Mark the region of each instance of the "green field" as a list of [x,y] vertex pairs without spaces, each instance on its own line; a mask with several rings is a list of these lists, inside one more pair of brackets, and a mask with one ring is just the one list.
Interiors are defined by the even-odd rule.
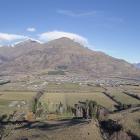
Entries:
[[[89,86],[83,86],[85,85],[80,86],[77,84],[69,84],[71,85],[65,84],[62,85],[50,83],[48,87],[48,91],[46,92],[41,96],[40,101],[44,107],[45,111],[47,111],[50,113],[46,116],[51,120],[55,120],[69,118],[73,116],[70,112],[69,114],[66,112],[62,115],[54,113],[61,101],[64,107],[69,106],[75,106],[73,105],[79,102],[77,101],[93,100],[97,102],[99,104],[105,107],[111,111],[115,110],[114,105],[116,105],[116,103],[111,99],[102,93],[103,89],[99,87]],[[1,91],[0,94],[0,114],[7,114],[11,113],[16,110],[20,112],[29,112],[30,103],[32,102],[32,98],[36,95],[36,92],[22,91]],[[130,131],[139,136],[139,132],[140,128],[139,123],[139,118],[140,112],[138,111],[131,113],[126,111],[125,113],[120,112],[112,114],[108,114],[110,119],[118,120],[123,126],[126,131]],[[114,96],[114,98],[124,104],[140,104],[140,101],[134,98],[123,93],[121,88],[114,87],[110,87],[109,86],[108,91],[111,96]],[[21,101],[26,101],[26,105],[21,107],[15,106],[9,106],[14,102],[23,102]],[[135,89],[135,90],[140,91],[139,89]],[[132,87],[128,89],[134,89]],[[53,91],[57,91],[58,92],[53,92]],[[49,92],[50,89],[51,92]],[[71,91],[73,90],[74,92]]]
[[138,86],[139,87],[133,86],[125,86],[124,88],[129,92],[134,94],[140,96],[140,87]]
[[[40,100],[41,102],[46,104],[50,107],[48,108],[52,108],[59,104],[61,102],[64,106],[69,105],[67,106],[72,106],[79,101],[85,101],[86,99],[90,100],[94,100],[95,101],[99,104],[103,106],[104,106],[110,110],[113,110],[114,108],[115,103],[103,94],[100,92],[94,92],[92,93],[44,93]],[[14,101],[27,101],[25,102],[30,103],[32,99],[33,96],[35,96],[36,92],[0,92],[1,96],[0,97],[0,111],[3,112],[10,112],[17,108],[13,107],[9,107],[9,104]]]
[[[96,92],[103,92],[104,90],[103,88],[88,84],[72,83],[63,83],[55,82],[57,83],[51,82],[50,83],[46,83],[44,87],[44,88],[48,93],[52,92],[50,93],[57,93],[55,92],[64,93],[87,93],[91,92],[89,93]],[[32,91],[36,90],[35,85],[39,86],[40,87],[43,83],[43,81],[36,81],[32,82],[29,84],[28,84],[23,81],[23,82],[12,83],[6,84],[2,86],[0,86],[0,91],[16,91],[14,92],[19,91],[23,92],[26,91]]]
[[[45,105],[47,105],[48,109],[51,110],[55,110],[57,106],[60,102],[62,103],[64,107],[69,106],[75,106],[73,105],[79,102],[77,101],[93,100],[97,102],[99,104],[107,108],[112,111],[112,110],[116,109],[114,107],[115,104],[117,104],[101,92],[103,92],[103,89],[100,87],[91,86],[75,84],[58,84],[50,83],[48,86],[47,90],[41,98],[40,101]],[[4,112],[8,113],[18,109],[20,108],[14,107],[8,106],[13,102],[20,101],[24,101],[27,103],[26,108],[30,106],[29,105],[32,100],[33,96],[37,95],[36,94],[36,92],[22,91],[1,91],[0,94],[0,112]],[[110,87],[108,91],[109,91],[110,95],[115,97],[114,98],[118,101],[119,101],[124,104],[140,104],[140,101],[134,98],[123,93],[121,89],[120,88]],[[131,88],[128,89],[132,89],[132,86]]]
[[20,108],[14,107],[9,107],[10,103],[14,101],[25,101],[29,103],[30,102],[32,98],[35,94],[34,92],[0,92],[0,112],[3,113],[8,113],[8,114],[14,111],[15,110],[20,110]]
[[83,93],[89,93],[89,92],[91,93],[96,92],[100,92],[104,91],[103,88],[95,86],[89,85],[90,86],[86,85],[80,85],[77,83],[63,83],[59,84],[58,82],[58,84],[54,83],[50,83],[47,85],[47,89],[45,89],[49,92],[56,92],[54,91],[58,92],[67,93],[65,92],[74,93],[72,92],[76,93],[80,93],[78,92]]
[[95,101],[99,104],[106,107],[107,108],[111,110],[115,109],[114,108],[115,103],[103,94],[100,92],[96,92],[92,93],[48,93],[44,95],[43,94],[42,101],[45,102],[49,103],[53,105],[55,104],[59,104],[60,102],[65,105],[73,106],[76,103],[78,103],[78,101],[85,101],[86,99],[90,100],[94,100]]
[[109,93],[112,97],[113,95],[115,100],[116,99],[118,101],[119,101],[124,104],[140,104],[140,100],[134,98],[130,96],[123,93],[121,89],[117,88],[109,88]]

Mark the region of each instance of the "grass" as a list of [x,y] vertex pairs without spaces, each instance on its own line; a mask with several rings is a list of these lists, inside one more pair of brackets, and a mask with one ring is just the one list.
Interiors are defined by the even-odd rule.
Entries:
[[78,93],[76,92],[80,93],[84,93],[85,91],[85,93],[92,92],[90,93],[95,92],[101,92],[104,90],[100,87],[92,86],[84,85],[80,85],[77,83],[63,83],[59,84],[53,83],[49,83],[47,86],[47,91],[50,92],[50,91],[52,92],[56,91],[61,93],[65,92],[69,92],[69,93],[73,92]]
[[50,120],[57,120],[58,122],[58,120],[71,119],[73,118],[72,114],[64,113],[62,114],[48,114],[47,117],[48,122]]
[[140,86],[124,86],[125,89],[132,90],[139,90],[140,92]]
[[[91,93],[46,93],[41,97],[41,101],[45,104],[47,104],[48,109],[52,111],[55,111],[57,106],[60,102],[66,107],[66,105],[70,106],[74,106],[75,103],[78,103],[78,101],[85,101],[86,99],[90,100],[94,100],[99,104],[106,107],[107,108],[111,110],[115,109],[114,108],[114,105],[115,103],[103,94],[100,92],[95,92]],[[27,102],[29,104],[32,99],[32,97],[37,93],[33,92],[0,92],[1,96],[0,97],[0,111],[9,112],[9,110],[11,110],[14,108],[7,106],[13,101],[21,101],[23,100]]]
[[[66,92],[58,93],[47,93],[47,92],[42,96],[40,100],[43,104],[47,104],[47,108],[52,111],[56,109],[56,104],[57,106],[60,102],[65,106],[67,105],[72,106],[79,101],[85,101],[86,99],[95,101],[99,104],[103,106],[104,106],[110,110],[114,110],[114,107],[115,103],[110,99],[102,93],[102,89],[98,87],[89,86],[92,90],[93,91],[83,93],[81,92],[72,92],[64,93]],[[11,101],[19,101],[24,100],[28,102],[29,104],[32,99],[33,96],[36,95],[36,92],[13,92],[7,91],[3,92],[0,92],[0,114],[7,113],[7,114],[11,113],[15,110],[16,110],[22,111],[23,110],[15,107],[10,107],[8,106]],[[139,131],[140,133],[140,126],[138,121],[139,121],[140,112],[135,112],[133,113],[129,113],[123,114],[119,113],[113,114],[110,115],[109,118],[117,120],[122,124],[127,131],[130,130],[131,130],[131,132],[139,136],[140,136]],[[115,98],[123,103],[129,104],[130,103],[134,104],[139,103],[140,103],[140,101],[122,93],[121,90],[114,88],[109,91],[111,91],[110,94],[114,96],[115,96]],[[57,90],[57,87],[60,86],[65,87],[65,89],[69,89],[71,90],[73,88],[77,90],[84,88],[84,85],[82,88],[77,84],[73,84],[69,85],[67,84],[61,85],[57,85],[52,83],[49,86],[53,89],[55,86]],[[47,119],[54,120],[57,118],[61,119],[66,118],[71,116],[69,114],[65,114],[61,115],[50,114]]]
[[44,102],[49,103],[49,106],[54,106],[55,104],[59,104],[60,102],[65,105],[74,106],[75,103],[78,103],[78,101],[85,101],[86,99],[90,100],[94,100],[95,101],[99,104],[108,108],[108,109],[112,110],[114,109],[114,105],[115,103],[103,94],[100,92],[96,92],[92,93],[50,93],[44,94],[41,100]]
[[[114,110],[114,106],[116,103],[103,94],[103,89],[100,87],[91,86],[85,85],[81,85],[73,83],[65,83],[61,84],[49,83],[48,87],[47,85],[48,92],[47,92],[41,97],[41,101],[47,106],[46,108],[52,111],[55,111],[58,106],[58,105],[61,101],[65,108],[67,104],[69,106],[74,106],[75,103],[78,103],[78,101],[85,101],[86,99],[95,101],[99,104],[109,109],[110,110]],[[7,111],[7,112],[13,108],[8,107],[11,101],[21,101],[23,100],[27,102],[29,104],[32,99],[32,97],[36,95],[36,92],[17,91],[1,91],[0,94],[0,110]],[[114,87],[110,90],[110,94],[114,96],[117,100],[124,104],[140,104],[140,101],[125,94],[119,89]],[[52,91],[57,91],[56,90],[60,92],[58,93]],[[51,92],[48,91],[50,90]]]
[[[53,93],[57,92],[62,93],[70,93],[74,92],[75,93],[79,92],[82,93],[86,93],[90,92],[90,93],[98,91],[102,92],[103,90],[103,88],[95,86],[89,85],[81,85],[77,83],[59,83],[59,78],[57,83],[51,82],[51,83],[44,85],[47,87],[44,87],[47,92],[49,93],[49,92]],[[36,80],[31,83],[20,82],[12,84],[12,83],[1,86],[0,89],[1,93],[3,91],[14,91],[12,92],[20,91],[22,92],[27,91],[29,92],[34,90],[34,85],[41,85],[45,82],[41,80],[39,81],[38,79],[36,82]],[[28,87],[30,88],[27,88]]]
[[6,91],[8,92],[0,92],[0,94],[2,94],[0,97],[0,99],[7,100],[18,100],[18,101],[22,100],[26,100],[27,101],[31,100],[31,99],[35,94],[35,92],[10,92]]
[[136,94],[134,95],[139,95],[140,97],[140,87],[132,86],[125,86],[124,88],[129,92]]
[[109,91],[110,95],[114,96],[114,98],[118,101],[119,101],[124,104],[140,104],[140,101],[130,96],[123,93],[122,90],[115,88],[110,88]]
[[6,105],[10,103],[10,101],[5,99],[4,99],[0,99],[0,105],[3,106],[8,106]]
[[15,110],[19,110],[19,108],[15,107],[9,107],[9,104],[13,101],[20,101],[24,100],[25,101],[30,102],[35,93],[33,92],[0,92],[1,96],[0,97],[0,113],[7,113],[7,114],[11,113]]
[[128,112],[124,114],[120,113],[114,114],[109,116],[111,117],[108,118],[112,119],[119,120],[119,123],[121,123],[126,131],[132,130],[131,131],[131,132],[140,137],[140,126],[139,122],[140,118],[139,119],[140,115],[140,111],[132,113],[128,113]]

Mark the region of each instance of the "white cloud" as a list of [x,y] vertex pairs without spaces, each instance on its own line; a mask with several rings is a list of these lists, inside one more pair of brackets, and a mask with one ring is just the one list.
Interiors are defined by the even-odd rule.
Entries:
[[93,11],[83,12],[75,12],[68,10],[58,10],[57,13],[62,14],[68,16],[74,17],[78,17],[91,16],[95,16],[97,13],[97,11]]
[[46,32],[39,35],[39,39],[45,42],[60,38],[65,37],[69,38],[75,41],[76,42],[77,42],[85,46],[88,46],[88,40],[84,37],[77,34],[67,32],[59,31],[53,31],[49,32]]
[[28,29],[27,27],[27,31],[31,32],[35,32],[37,30],[33,27],[29,27]]
[[124,19],[119,17],[111,17],[107,18],[107,20],[115,23],[123,23],[124,21]]
[[8,41],[9,42],[19,40],[29,38],[26,36],[14,34],[2,33],[0,33],[0,42],[7,42]]

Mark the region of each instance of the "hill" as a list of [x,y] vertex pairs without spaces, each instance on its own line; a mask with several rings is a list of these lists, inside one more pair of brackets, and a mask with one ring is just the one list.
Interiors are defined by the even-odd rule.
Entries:
[[140,68],[140,63],[135,63],[134,66],[137,66],[135,67]]
[[63,37],[64,38],[57,39],[44,44],[42,44],[34,40],[27,40],[23,42],[21,42],[12,47],[1,47],[0,50],[0,72],[2,73],[6,73],[10,74],[15,73],[31,73],[35,72],[39,73],[46,70],[47,71],[65,71],[66,74],[74,74],[89,75],[94,77],[107,76],[120,76],[127,77],[140,76],[140,71],[131,64],[123,60],[114,58],[102,52],[99,52],[91,50],[70,39]]

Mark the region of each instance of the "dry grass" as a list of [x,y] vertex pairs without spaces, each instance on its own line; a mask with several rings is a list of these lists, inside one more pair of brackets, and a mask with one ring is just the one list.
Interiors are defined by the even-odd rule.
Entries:
[[139,90],[140,92],[140,86],[124,86],[125,89],[132,90]]
[[5,92],[0,92],[0,94],[2,94],[0,97],[0,99],[9,100],[9,101],[12,100],[30,100],[35,94],[35,92],[7,92],[3,91]]
[[139,100],[132,97],[123,93],[121,89],[117,88],[112,87],[114,88],[109,88],[109,91],[110,95],[114,96],[114,98],[124,104],[140,104],[140,101]]
[[119,124],[120,122],[123,126],[125,130],[126,128],[126,132],[127,131],[131,130],[131,132],[140,137],[140,122],[139,124],[140,118],[140,111],[132,113],[125,112],[127,113],[119,113],[111,115],[110,116],[109,118],[117,120],[119,120]]
[[[54,93],[46,93],[41,97],[41,101],[42,101],[47,104],[49,109],[53,111],[56,110],[56,106],[61,102],[65,106],[67,105],[72,106],[79,101],[85,101],[86,99],[95,101],[99,104],[103,106],[104,106],[110,110],[114,110],[114,108],[115,102],[114,102],[102,93],[103,89],[99,87],[97,87],[89,86],[88,89],[83,90],[84,89],[84,86],[80,86],[77,84],[65,84],[61,85],[51,84],[49,86],[50,89],[54,89],[54,90],[58,88],[62,89],[63,86],[64,88],[70,91],[70,90],[74,89],[76,91],[77,89],[77,92],[72,92],[64,93],[66,92]],[[32,98],[36,93],[37,92],[13,92],[3,91],[5,92],[0,92],[0,111],[8,112],[14,109],[12,108],[8,107],[9,103],[12,101],[19,101],[23,100],[27,102],[30,102]],[[122,93],[122,91],[118,88],[114,88],[114,87],[109,89],[110,94],[112,95],[119,101],[126,104],[139,104],[140,102],[140,101],[127,95]],[[85,92],[86,93],[82,93],[82,90]],[[88,91],[89,89],[89,93],[84,91]],[[86,89],[87,87],[87,86],[85,87]],[[79,89],[79,93],[78,91]],[[17,108],[13,108],[15,109]]]
[[65,105],[69,105],[72,106],[79,101],[85,101],[86,99],[90,100],[94,100],[95,101],[99,104],[106,107],[111,110],[115,109],[114,108],[114,105],[115,103],[103,94],[100,92],[95,92],[93,93],[48,93],[43,95],[42,100],[44,102],[46,102],[53,106],[53,105],[58,104],[61,102],[62,103]]
[[81,93],[87,93],[91,92],[89,93],[96,92],[102,92],[103,90],[103,88],[94,86],[82,85],[77,84],[79,83],[63,83],[59,84],[53,83],[49,83],[47,86],[47,91],[53,91],[51,92],[56,91],[57,91],[61,93],[67,92],[71,93],[73,92],[78,93],[76,92]]
[[13,101],[23,101],[23,100],[27,102],[31,102],[30,101],[34,95],[36,93],[32,92],[0,92],[1,96],[0,97],[0,113],[7,113],[7,114],[11,113],[15,110],[19,110],[19,108],[15,107],[9,107],[9,104]]
[[139,87],[133,86],[125,86],[124,88],[129,92],[134,93],[136,95],[140,96],[140,87],[138,86]]
[[[85,101],[86,99],[90,100],[94,100],[99,104],[106,107],[111,110],[115,109],[114,108],[114,105],[115,103],[103,94],[100,92],[95,92],[93,93],[46,93],[41,97],[41,101],[42,101],[48,105],[49,109],[50,110],[54,111],[56,110],[56,106],[61,102],[65,107],[67,105],[72,106],[79,101]],[[7,112],[7,113],[12,111],[18,108],[10,107],[9,108],[9,104],[13,101],[23,101],[23,100],[27,102],[28,103],[30,102],[32,98],[36,93],[34,92],[0,92],[0,94],[3,94],[0,97],[0,111],[3,112]]]
[[43,125],[48,124],[46,127],[41,128],[38,126],[42,125],[42,123],[38,124],[39,125],[35,124],[37,127],[33,129],[24,129],[26,128],[20,129],[15,129],[14,132],[9,135],[3,140],[12,140],[21,139],[22,137],[26,137],[31,140],[94,140],[103,140],[103,139],[100,132],[99,128],[97,127],[95,123],[80,123],[74,124],[74,122],[70,121],[51,121],[47,122],[44,122]]

